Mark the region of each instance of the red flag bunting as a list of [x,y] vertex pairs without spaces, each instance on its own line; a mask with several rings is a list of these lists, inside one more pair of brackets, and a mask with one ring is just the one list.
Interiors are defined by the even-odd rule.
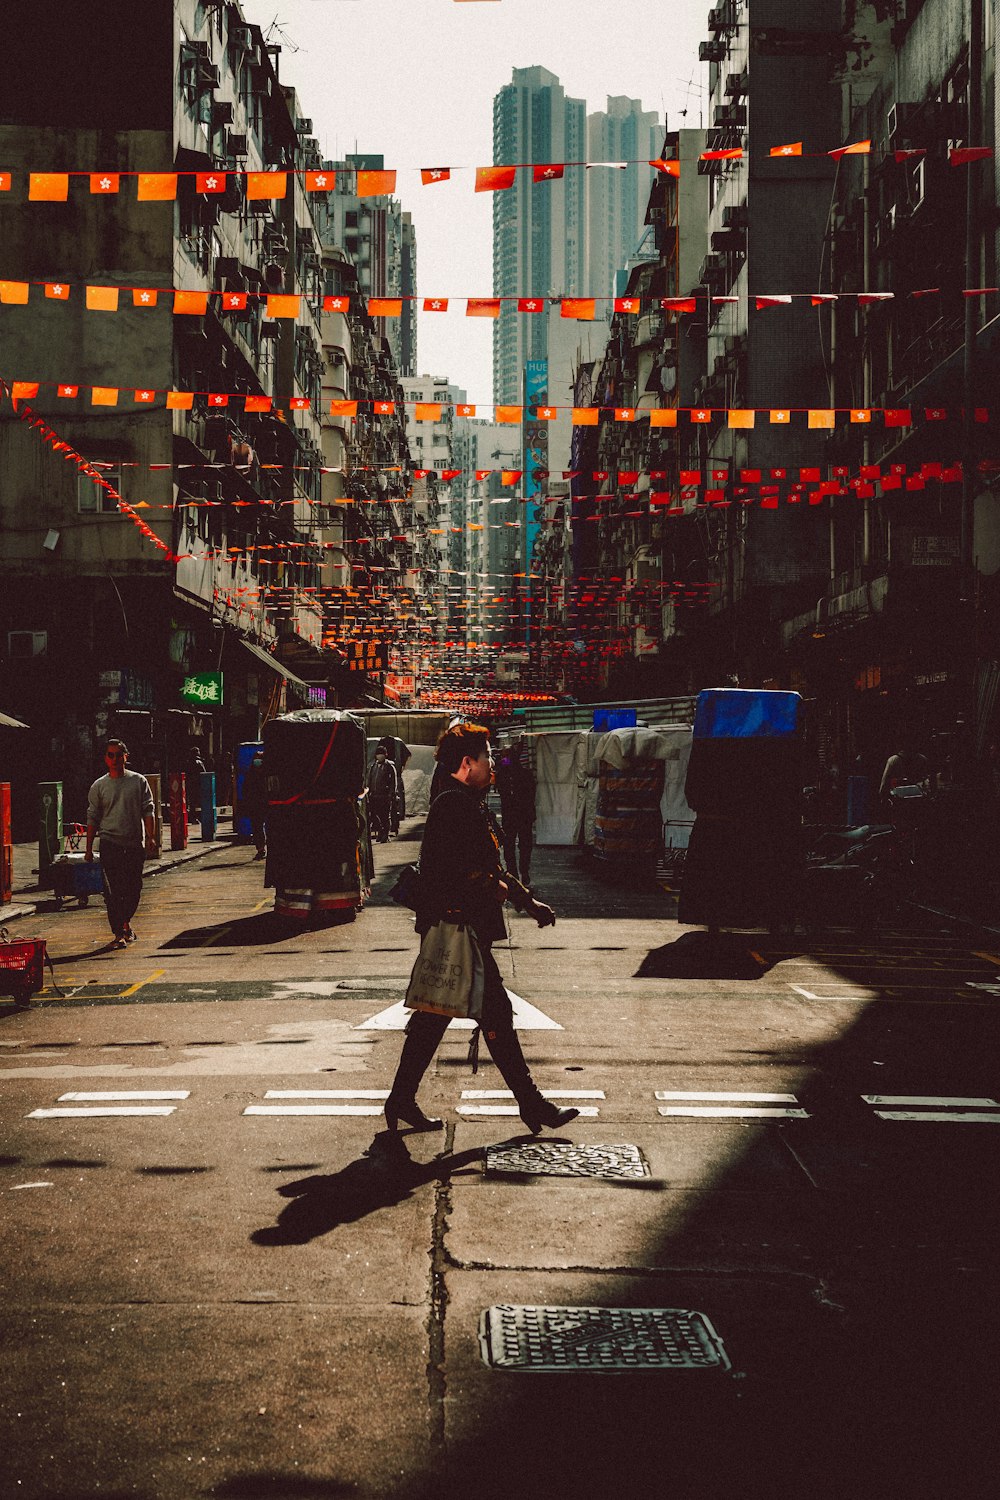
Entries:
[[421,169],[421,180],[423,185],[431,185],[436,183],[450,180],[451,173],[449,168],[434,168],[432,169]]
[[223,171],[196,172],[196,191],[201,194],[220,194],[226,192],[227,182],[227,173]]
[[549,164],[538,164],[533,167],[533,180],[536,183],[564,178],[564,164],[555,163]]
[[500,298],[474,298],[466,301],[466,316],[473,317],[479,317],[498,318],[500,311]]
[[330,312],[339,312],[346,313],[349,308],[349,297],[344,295],[331,295],[324,297],[323,304],[323,310]]
[[425,298],[423,302],[423,312],[448,312],[449,298]]
[[306,171],[305,186],[307,192],[325,192],[332,191],[336,185],[336,171],[329,170],[315,171]]
[[116,173],[91,173],[90,178],[90,191],[92,195],[118,194],[120,187],[120,175]]
[[517,305],[517,311],[524,313],[537,313],[543,311],[544,307],[544,299],[536,298],[523,298],[518,300]]
[[396,188],[396,170],[358,170],[356,192],[358,197],[369,196],[383,196],[393,194]]
[[510,188],[514,183],[517,169],[513,166],[494,166],[476,168],[475,187],[475,192],[494,191],[501,191]]

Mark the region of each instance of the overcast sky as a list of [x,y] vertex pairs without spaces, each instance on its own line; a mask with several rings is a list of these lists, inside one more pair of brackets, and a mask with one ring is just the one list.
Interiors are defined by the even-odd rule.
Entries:
[[310,117],[323,153],[333,159],[354,151],[383,154],[386,166],[398,168],[397,195],[416,225],[419,295],[458,298],[447,314],[420,315],[418,371],[445,377],[467,390],[470,401],[485,405],[492,400],[492,322],[464,317],[464,298],[492,293],[492,195],[474,193],[472,170],[458,172],[448,184],[421,187],[420,166],[473,167],[492,163],[492,100],[516,67],[543,65],[558,76],[568,95],[586,100],[588,111],[604,110],[607,95],[628,95],[668,120],[670,128],[698,124],[706,68],[697,61],[698,42],[706,37],[707,0],[242,0],[244,14],[282,46],[278,76],[298,90],[301,114]]

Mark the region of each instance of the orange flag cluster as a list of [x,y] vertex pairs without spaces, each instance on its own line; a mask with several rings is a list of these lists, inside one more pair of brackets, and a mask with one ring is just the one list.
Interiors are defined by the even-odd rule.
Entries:
[[[28,171],[27,199],[32,202],[66,202],[73,180],[85,181],[92,196],[115,196],[121,193],[123,181],[135,178],[137,202],[171,201],[177,197],[179,180],[193,178],[196,193],[208,195],[227,195],[232,187],[242,188],[247,200],[280,200],[286,197],[290,178],[300,177],[306,193],[326,193],[336,190],[339,178],[345,179],[344,189],[359,197],[390,195],[396,191],[397,169],[368,170],[334,166],[302,171],[225,169],[188,172],[104,172],[89,170],[69,172]],[[680,158],[641,159],[610,161],[575,161],[481,166],[473,169],[475,192],[499,192],[512,188],[519,172],[530,172],[533,185],[561,180],[568,168],[627,168],[634,165],[648,165],[669,175],[680,176]],[[802,140],[768,147],[766,154],[769,158],[827,157],[837,161],[847,156],[872,154],[872,140],[862,140],[824,151],[806,152]],[[995,157],[995,148],[988,146],[952,146],[948,151],[949,164],[959,166]],[[696,159],[707,162],[745,159],[751,154],[744,146],[703,150]],[[427,187],[450,181],[455,171],[471,170],[459,167],[419,168],[420,182]],[[888,151],[897,163],[929,154],[923,148]],[[14,175],[11,170],[0,170],[0,194],[12,192]]]

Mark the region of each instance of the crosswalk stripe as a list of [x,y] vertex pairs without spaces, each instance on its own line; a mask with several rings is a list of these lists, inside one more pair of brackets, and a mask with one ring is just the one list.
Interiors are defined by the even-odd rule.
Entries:
[[314,1104],[250,1105],[243,1110],[244,1116],[380,1116],[384,1113],[380,1106],[372,1104]]
[[878,1118],[889,1121],[953,1123],[979,1123],[1000,1124],[1000,1112],[989,1113],[973,1110],[949,1110],[945,1111],[931,1110],[910,1111],[904,1110],[885,1110],[879,1109],[875,1111]]
[[[603,1090],[580,1090],[576,1091],[560,1090],[541,1090],[543,1096],[548,1099],[589,1099],[602,1100],[607,1098]],[[471,1089],[462,1091],[461,1095],[462,1099],[488,1099],[507,1100],[515,1098],[511,1090],[481,1090]]]
[[924,1106],[979,1108],[993,1108],[1000,1109],[1000,1103],[992,1098],[953,1096],[865,1095],[861,1095],[863,1101],[874,1106]]
[[282,1099],[351,1100],[355,1101],[370,1100],[386,1100],[389,1096],[389,1090],[266,1090],[265,1099]]
[[147,1106],[109,1105],[109,1106],[39,1109],[31,1112],[26,1118],[36,1119],[110,1117],[170,1116],[175,1112],[175,1106]]
[[190,1091],[123,1091],[119,1092],[69,1092],[59,1096],[59,1102],[114,1102],[184,1100],[190,1097]]
[[810,1117],[807,1110],[785,1106],[780,1107],[736,1106],[668,1106],[659,1108],[658,1112],[661,1117],[698,1119],[771,1118],[806,1119]]
[[[517,1105],[495,1104],[483,1105],[477,1104],[458,1105],[456,1112],[464,1116],[495,1117],[518,1116],[520,1111]],[[580,1106],[578,1110],[579,1118],[595,1118],[599,1116],[599,1109],[591,1106]]]
[[720,1102],[729,1103],[798,1104],[796,1095],[787,1093],[724,1092],[716,1091],[691,1092],[690,1091],[655,1091],[654,1097],[661,1101]]

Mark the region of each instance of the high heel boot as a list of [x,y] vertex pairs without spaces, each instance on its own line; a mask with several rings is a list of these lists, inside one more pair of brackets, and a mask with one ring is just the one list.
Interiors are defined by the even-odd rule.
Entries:
[[536,1134],[543,1128],[563,1128],[579,1116],[579,1110],[575,1108],[561,1108],[544,1097],[533,1080],[516,1033],[512,1028],[501,1031],[484,1030],[488,1048],[505,1081],[515,1097],[522,1120],[532,1133]]
[[384,1110],[387,1128],[393,1132],[398,1130],[400,1121],[417,1131],[426,1132],[443,1129],[444,1120],[426,1116],[416,1101],[416,1092],[422,1078],[434,1055],[448,1025],[448,1019],[415,1012],[407,1027],[402,1051],[390,1094],[385,1103]]

